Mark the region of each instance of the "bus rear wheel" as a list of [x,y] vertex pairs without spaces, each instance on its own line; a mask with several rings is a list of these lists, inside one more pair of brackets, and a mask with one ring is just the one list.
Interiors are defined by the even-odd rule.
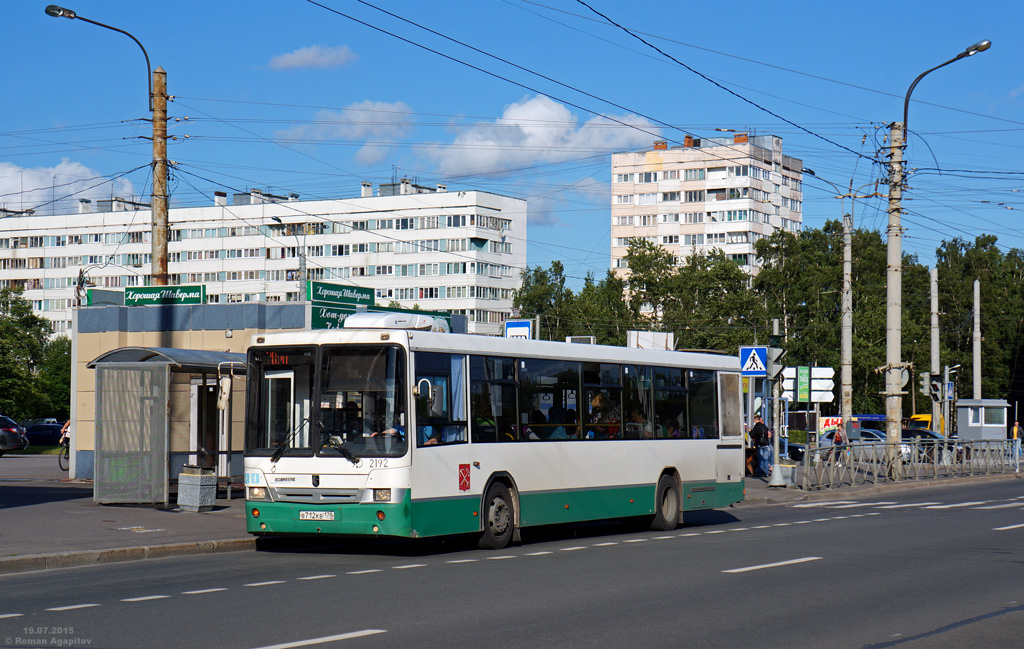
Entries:
[[669,475],[663,475],[659,481],[656,492],[655,508],[656,512],[651,524],[651,529],[662,531],[672,531],[678,526],[680,507],[680,500],[678,488],[673,477]]
[[478,546],[485,549],[501,549],[507,546],[512,539],[514,527],[514,506],[509,489],[503,483],[497,482],[488,487],[483,505],[484,528]]

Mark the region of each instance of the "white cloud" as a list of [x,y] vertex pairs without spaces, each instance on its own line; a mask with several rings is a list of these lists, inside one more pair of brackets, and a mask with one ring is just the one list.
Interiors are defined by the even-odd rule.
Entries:
[[273,56],[269,64],[269,68],[277,70],[300,68],[331,68],[344,66],[356,60],[359,57],[346,46],[327,47],[318,45],[301,48],[290,53]]
[[[592,118],[581,124],[566,106],[543,96],[535,96],[506,107],[502,117],[490,123],[484,123],[464,129],[452,144],[433,148],[430,154],[442,175],[464,175],[510,171],[520,167],[542,163],[554,163],[617,151],[649,147],[658,130],[646,120],[633,115]],[[617,123],[617,121],[641,128],[646,132]]]
[[337,140],[365,141],[355,157],[360,163],[369,165],[379,163],[387,157],[395,143],[411,131],[413,124],[412,109],[403,102],[387,103],[368,100],[352,104],[341,111],[324,109],[317,112],[309,123],[276,134],[279,139],[320,141]]
[[116,196],[148,202],[148,198],[134,197],[133,183],[124,179],[105,181],[99,172],[65,158],[55,167],[22,168],[7,162],[0,162],[0,206],[12,210],[34,209],[37,214],[64,213],[78,213],[78,199],[86,198],[95,201]]

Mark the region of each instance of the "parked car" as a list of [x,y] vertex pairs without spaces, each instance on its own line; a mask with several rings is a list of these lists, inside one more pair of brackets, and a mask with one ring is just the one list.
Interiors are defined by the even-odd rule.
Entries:
[[62,427],[62,424],[50,423],[44,423],[31,426],[26,429],[25,434],[30,444],[41,445],[54,446],[58,445]]
[[25,435],[25,429],[20,426],[12,419],[8,417],[0,415],[0,457],[7,451],[23,449],[29,447],[29,442]]

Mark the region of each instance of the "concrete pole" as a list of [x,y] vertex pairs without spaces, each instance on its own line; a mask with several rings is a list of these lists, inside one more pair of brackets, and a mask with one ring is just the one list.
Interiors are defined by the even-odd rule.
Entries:
[[152,284],[158,286],[168,286],[168,220],[167,163],[167,96],[166,73],[162,67],[158,67],[153,73],[153,111],[152,115],[153,137],[153,177],[151,202],[152,220],[151,245],[151,266]]
[[845,427],[844,434],[848,437],[853,412],[852,407],[852,330],[853,326],[852,313],[853,309],[852,294],[852,215],[843,215],[843,240],[844,244],[843,257],[842,321],[841,364],[841,416]]
[[[770,487],[787,487],[782,475],[782,470],[780,466],[780,437],[783,430],[783,425],[781,419],[781,380],[774,380],[769,377],[765,379],[771,383],[772,407],[773,449],[773,468],[768,485]],[[772,336],[780,336],[779,319],[772,319]]]
[[[940,361],[939,320],[938,275],[938,268],[932,268],[930,273],[931,301],[931,355],[930,372],[933,377],[941,372]],[[941,432],[943,428],[940,424],[941,418],[941,401],[932,399],[932,421],[931,430]]]
[[981,329],[980,308],[981,304],[980,295],[980,280],[974,280],[974,318],[973,341],[973,399],[978,400],[982,399],[981,366]]
[[900,472],[900,456],[898,452],[902,429],[901,360],[902,260],[901,196],[904,178],[903,159],[904,123],[894,122],[891,127],[891,172],[888,211],[887,244],[886,335],[886,406],[888,459],[891,477],[898,479]]

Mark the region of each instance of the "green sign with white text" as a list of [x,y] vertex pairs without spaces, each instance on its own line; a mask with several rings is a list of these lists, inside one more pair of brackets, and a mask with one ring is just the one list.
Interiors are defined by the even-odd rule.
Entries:
[[307,294],[309,301],[316,305],[340,306],[358,304],[372,305],[376,301],[373,289],[327,283],[318,281],[309,281],[307,285]]
[[798,366],[796,381],[797,402],[810,402],[810,373],[810,367],[802,366]]
[[[311,329],[337,329],[343,327],[345,319],[350,315],[357,312],[356,305],[352,304],[333,306],[325,306],[314,304],[311,307]],[[408,309],[399,309],[376,306],[367,306],[366,311],[378,313],[386,312],[401,313],[414,313],[444,319],[450,329],[452,325],[450,313],[439,311],[428,311]]]
[[129,306],[179,304],[179,305],[192,304],[206,304],[206,290],[205,285],[179,285],[175,286],[163,286],[129,287],[124,290],[124,305]]

